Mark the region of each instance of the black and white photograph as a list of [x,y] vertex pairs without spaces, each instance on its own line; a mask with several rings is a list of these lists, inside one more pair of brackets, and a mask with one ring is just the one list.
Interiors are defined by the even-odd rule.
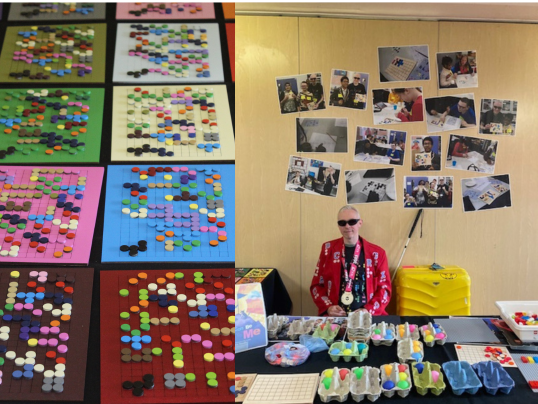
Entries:
[[469,51],[445,52],[437,53],[437,62],[438,84],[439,89],[458,88],[467,88],[478,87],[478,76],[476,51],[471,50]]
[[400,131],[369,127],[357,127],[354,157],[354,161],[358,161],[371,163],[397,165],[402,166],[404,161],[405,153],[406,137],[407,133],[404,131]]
[[480,118],[479,134],[485,134],[502,135],[515,136],[517,111],[517,101],[497,99],[481,99]]
[[441,136],[437,135],[430,136],[411,136],[411,167],[412,171],[437,171],[441,170]]
[[470,171],[481,173],[493,174],[495,168],[497,153],[498,141],[467,136],[451,135],[448,147],[447,157],[445,167],[451,169]]
[[376,89],[372,90],[373,110],[373,117],[374,125],[382,125],[415,122],[421,122],[424,120],[423,113],[423,102],[422,87],[414,87],[410,88],[398,88]]
[[281,114],[286,114],[302,112],[307,112],[326,109],[326,107],[321,73],[318,72],[286,77],[277,77],[276,80],[278,97]]
[[345,171],[347,204],[358,204],[382,202],[391,202],[396,201],[396,188],[394,170],[393,168],[387,168],[385,169],[372,169]]
[[510,178],[508,174],[502,175],[461,179],[462,188],[463,208],[465,212],[479,211],[503,208],[512,207],[511,195]]
[[356,109],[361,110],[365,110],[367,105],[367,96],[369,77],[369,73],[364,73],[346,70],[337,69],[333,69],[331,74],[330,89],[329,105],[335,107]]
[[378,47],[378,58],[380,78],[380,82],[397,82],[425,80],[430,80],[429,57],[429,50],[427,45],[417,45],[413,46],[402,46]]
[[308,153],[346,153],[348,150],[348,122],[347,118],[296,118],[297,152]]
[[425,103],[427,127],[427,132],[431,133],[456,130],[475,127],[477,124],[476,111],[474,99],[474,94],[466,94],[426,98]]
[[290,156],[289,164],[285,189],[290,191],[329,197],[336,197],[339,183],[339,178],[341,171],[341,164],[295,156]]
[[424,208],[451,209],[453,205],[453,186],[454,178],[450,176],[404,176],[404,208]]

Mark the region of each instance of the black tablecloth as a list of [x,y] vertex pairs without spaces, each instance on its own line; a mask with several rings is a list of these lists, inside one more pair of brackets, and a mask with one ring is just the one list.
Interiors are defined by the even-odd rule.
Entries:
[[[398,362],[396,341],[392,346],[375,346],[371,343],[368,358],[359,363],[354,361],[348,362],[341,361],[333,362],[326,351],[312,354],[304,364],[297,367],[286,368],[276,367],[269,364],[264,357],[265,347],[241,353],[236,355],[236,373],[281,374],[308,373],[320,373],[324,370],[335,367],[350,369],[357,366],[367,366],[379,367],[384,364]],[[476,395],[464,394],[460,396],[454,395],[445,377],[446,389],[440,396],[435,396],[429,393],[425,396],[418,395],[414,386],[406,398],[406,402],[461,404],[467,403],[474,404],[486,403],[505,404],[518,404],[522,403],[529,404],[538,402],[538,394],[533,393],[518,368],[505,368],[515,382],[515,386],[509,395],[498,393],[494,396],[488,395],[482,387]],[[425,361],[441,364],[448,361],[457,360],[454,345],[447,343],[443,346],[437,345],[431,348],[424,346],[425,352]],[[402,322],[406,321],[413,324],[423,325],[434,319],[427,317],[402,317]],[[377,402],[388,402],[389,398],[382,395]],[[317,394],[314,403],[323,403]],[[402,400],[397,395],[389,400]],[[350,394],[347,402],[353,402]],[[377,322],[375,317],[373,322]]]

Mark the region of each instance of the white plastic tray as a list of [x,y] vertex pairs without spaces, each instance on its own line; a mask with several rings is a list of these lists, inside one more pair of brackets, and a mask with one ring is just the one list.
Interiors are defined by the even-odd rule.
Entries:
[[495,304],[499,308],[501,317],[519,338],[522,342],[534,342],[538,341],[538,326],[519,325],[510,317],[516,312],[527,312],[538,313],[538,301],[496,301]]

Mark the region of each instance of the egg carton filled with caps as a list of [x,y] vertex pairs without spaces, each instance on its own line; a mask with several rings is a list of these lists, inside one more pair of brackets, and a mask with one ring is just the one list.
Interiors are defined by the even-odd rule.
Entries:
[[292,340],[297,340],[301,335],[308,334],[312,331],[315,321],[314,319],[306,320],[302,318],[293,321],[290,325],[287,335]]
[[381,394],[380,369],[368,366],[361,367],[356,367],[351,369],[350,391],[354,401],[359,402],[366,398],[372,402],[377,401]]
[[273,339],[276,338],[278,333],[282,331],[283,324],[284,325],[287,321],[287,317],[283,316],[279,316],[275,313],[267,318],[267,325],[268,335],[269,339]]
[[334,401],[343,402],[347,400],[350,392],[350,373],[349,369],[339,369],[337,366],[332,369],[326,369],[321,373],[320,382],[318,389],[318,393],[322,402],[326,403],[330,401]]
[[387,397],[392,397],[397,394],[404,399],[409,393],[412,387],[411,377],[408,364],[391,363],[391,364],[382,365],[380,368],[381,372],[381,389],[383,394]]
[[435,395],[439,395],[444,391],[446,387],[440,365],[428,362],[421,363],[415,363],[411,365],[414,383],[418,393],[425,396],[430,390]]
[[372,325],[372,331],[371,338],[372,342],[375,346],[384,345],[391,346],[395,340],[395,334],[396,336],[395,328],[394,324],[389,324],[384,322],[377,324]]
[[425,344],[429,347],[433,347],[436,343],[439,345],[443,345],[447,339],[447,335],[443,328],[440,325],[429,323],[420,327],[420,331]]
[[476,372],[479,378],[482,382],[487,393],[493,395],[500,391],[500,392],[508,395],[515,385],[514,381],[500,363],[489,361],[482,361],[471,366]]
[[451,387],[455,395],[460,395],[466,392],[470,394],[476,394],[483,385],[469,363],[465,361],[451,361],[443,363],[442,367],[446,376],[447,380]]
[[401,363],[412,362],[422,362],[424,357],[424,350],[422,342],[414,340],[408,338],[398,342],[397,351],[398,358]]
[[341,327],[328,319],[326,321],[318,326],[313,334],[313,337],[321,338],[329,345],[333,343]]
[[420,337],[419,331],[419,327],[418,326],[414,324],[410,324],[407,322],[403,323],[405,324],[399,324],[396,328],[396,339],[399,341],[405,339],[410,338],[414,340],[418,340]]
[[347,337],[349,341],[361,341],[365,342],[369,341],[371,336],[372,326],[372,314],[365,310],[359,310],[351,313],[348,317],[347,333]]
[[334,343],[333,343],[329,349],[329,354],[334,363],[343,358],[345,362],[350,362],[354,357],[357,362],[361,362],[368,357],[369,346],[366,343],[354,341],[351,342],[339,341]]

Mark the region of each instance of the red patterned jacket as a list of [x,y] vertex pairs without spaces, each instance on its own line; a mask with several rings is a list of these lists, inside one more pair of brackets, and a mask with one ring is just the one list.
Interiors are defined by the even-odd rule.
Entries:
[[[339,298],[341,282],[341,266],[340,257],[344,243],[342,237],[323,244],[310,289],[313,300],[318,307],[318,315],[324,315],[330,306],[340,304]],[[387,259],[385,251],[380,247],[371,243],[360,237],[364,251],[366,278],[366,286],[367,302],[364,307],[373,315],[387,315],[385,309],[390,300],[392,289]]]

